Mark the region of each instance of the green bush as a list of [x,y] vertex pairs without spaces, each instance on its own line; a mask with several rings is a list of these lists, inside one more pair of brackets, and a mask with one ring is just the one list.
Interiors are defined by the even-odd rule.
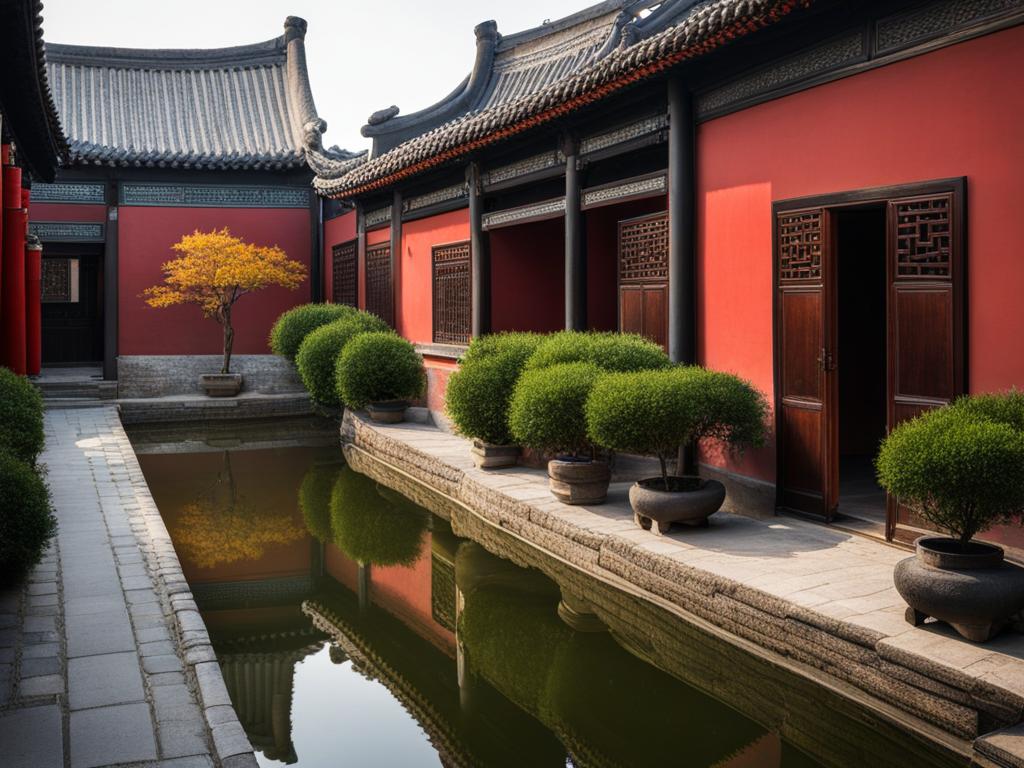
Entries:
[[982,394],[962,397],[956,400],[950,407],[956,409],[973,419],[982,420],[1008,425],[1019,431],[1024,431],[1024,392],[1013,389],[1007,392],[992,394]]
[[39,392],[26,377],[20,376],[6,368],[0,367],[0,450],[6,450],[16,458],[33,466],[44,445],[43,418],[43,402]]
[[380,494],[375,482],[346,466],[338,475],[331,494],[331,526],[335,544],[350,558],[360,563],[384,566],[393,565],[409,566],[418,559],[422,551],[424,534],[427,528],[428,518],[425,512],[412,504],[395,504]]
[[509,425],[512,436],[517,443],[548,454],[566,453],[576,455],[592,448],[586,432],[585,405],[592,388],[604,372],[597,366],[590,363],[578,362],[561,364],[541,369],[524,371],[515,388],[509,410]]
[[528,371],[564,363],[577,362],[591,363],[609,371],[623,372],[669,368],[671,362],[661,347],[639,335],[608,332],[586,332],[562,331],[545,337],[527,363]]
[[315,464],[308,469],[301,483],[298,494],[299,504],[307,529],[312,536],[322,542],[330,542],[333,538],[331,526],[331,495],[337,479],[345,464]]
[[681,366],[666,370],[608,374],[595,384],[586,405],[586,426],[589,437],[598,445],[612,450],[658,456],[664,480],[668,484],[666,462],[680,447],[694,439],[714,438],[733,448],[763,444],[766,431],[767,404],[764,397],[752,386],[738,377],[693,366]]
[[336,389],[336,367],[343,349],[352,338],[361,333],[389,330],[387,324],[375,315],[356,309],[352,314],[317,328],[310,332],[301,343],[295,358],[296,366],[304,385],[314,400],[322,404],[331,406],[340,405]]
[[38,562],[45,547],[55,532],[56,522],[52,512],[48,488],[37,471],[32,467],[9,453],[0,450],[0,580],[7,582],[15,580]]
[[353,408],[362,408],[371,403],[393,400],[413,400],[421,396],[425,390],[426,380],[422,359],[411,343],[391,332],[372,332],[358,335],[347,344],[341,354],[336,370],[336,391],[340,401]]
[[338,304],[312,303],[295,307],[283,313],[276,321],[271,330],[269,340],[271,351],[293,362],[302,342],[309,333],[319,327],[351,315],[358,310],[347,305]]
[[508,411],[513,390],[526,362],[543,337],[530,333],[503,333],[476,338],[471,342],[458,370],[452,373],[448,380],[445,397],[447,414],[460,434],[496,445],[509,444],[512,440],[508,425]]
[[910,505],[928,522],[966,545],[975,535],[997,524],[1018,521],[1024,509],[1024,432],[1004,420],[1013,410],[1017,394],[1011,393],[1003,404],[989,397],[958,401],[954,405],[930,411],[896,427],[884,441],[876,461],[879,483],[902,502]]

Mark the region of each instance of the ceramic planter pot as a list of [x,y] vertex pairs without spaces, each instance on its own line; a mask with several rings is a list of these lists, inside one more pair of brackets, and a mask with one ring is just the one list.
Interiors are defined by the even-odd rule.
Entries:
[[723,484],[715,480],[706,480],[696,476],[669,476],[670,490],[665,490],[664,481],[660,476],[637,481],[629,490],[629,499],[634,512],[634,519],[639,526],[661,535],[666,534],[674,522],[690,526],[706,526],[710,516],[719,510],[725,499],[726,492]]
[[574,505],[589,505],[605,503],[611,475],[608,462],[597,460],[553,459],[548,462],[549,488],[554,496],[564,503]]
[[405,421],[405,414],[408,407],[408,402],[403,400],[392,400],[373,403],[370,403],[367,410],[372,421],[380,423],[399,423]]
[[243,376],[239,373],[229,373],[227,374],[201,374],[199,378],[199,385],[209,397],[234,397],[241,391],[243,383]]
[[1003,550],[996,546],[971,540],[965,553],[957,540],[943,537],[922,537],[916,541],[916,555],[898,563],[894,572],[894,581],[897,591],[908,604],[906,620],[917,627],[929,617],[949,624],[962,636],[974,642],[984,642],[995,636],[1024,605],[1024,569],[1004,561]]
[[472,443],[471,451],[476,467],[484,469],[491,469],[516,466],[521,452],[520,446],[491,444],[475,438]]

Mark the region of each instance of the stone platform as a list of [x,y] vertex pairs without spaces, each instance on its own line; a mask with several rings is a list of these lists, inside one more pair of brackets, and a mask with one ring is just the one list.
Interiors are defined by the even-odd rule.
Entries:
[[908,552],[887,544],[811,522],[782,517],[766,520],[725,513],[716,514],[709,528],[682,530],[660,537],[636,527],[627,497],[628,483],[614,483],[605,505],[586,507],[565,506],[549,494],[545,471],[521,467],[485,472],[472,464],[468,441],[426,424],[378,425],[347,413],[341,431],[346,454],[356,468],[394,485],[434,511],[452,517],[468,512],[600,580],[627,588],[704,627],[746,645],[833,690],[843,690],[880,713],[897,713],[900,727],[978,765],[1024,766],[1024,637],[1009,632],[982,646],[964,641],[943,625],[910,626],[904,619],[905,605],[893,587],[893,568]]

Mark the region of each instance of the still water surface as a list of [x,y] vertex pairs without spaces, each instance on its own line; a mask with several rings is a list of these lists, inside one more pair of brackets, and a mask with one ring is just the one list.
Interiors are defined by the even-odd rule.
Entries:
[[[234,706],[263,766],[689,766],[729,768],[808,768],[822,764],[733,708],[655,667],[621,632],[559,607],[564,592],[549,578],[491,554],[478,543],[454,535],[448,523],[341,463],[337,446],[157,452],[150,445],[138,457],[213,639]],[[625,615],[639,601],[619,595]],[[712,678],[730,674],[726,656]]]

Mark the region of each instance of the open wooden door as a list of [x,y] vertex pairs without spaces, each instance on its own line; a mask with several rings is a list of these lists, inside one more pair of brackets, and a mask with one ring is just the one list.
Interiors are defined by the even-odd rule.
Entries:
[[[887,205],[887,275],[889,283],[888,302],[888,429],[927,410],[946,404],[965,391],[964,291],[965,287],[964,252],[964,185],[962,180],[926,185],[919,195],[890,199]],[[912,511],[890,498],[887,507],[887,537],[910,542],[926,531]]]
[[619,222],[618,244],[619,330],[624,333],[638,333],[667,349],[668,311],[668,220],[666,211]]
[[821,207],[799,210],[777,211],[775,220],[776,254],[776,400],[778,475],[778,505],[831,519],[838,503],[836,378],[833,361],[835,342],[835,292],[829,212]]

